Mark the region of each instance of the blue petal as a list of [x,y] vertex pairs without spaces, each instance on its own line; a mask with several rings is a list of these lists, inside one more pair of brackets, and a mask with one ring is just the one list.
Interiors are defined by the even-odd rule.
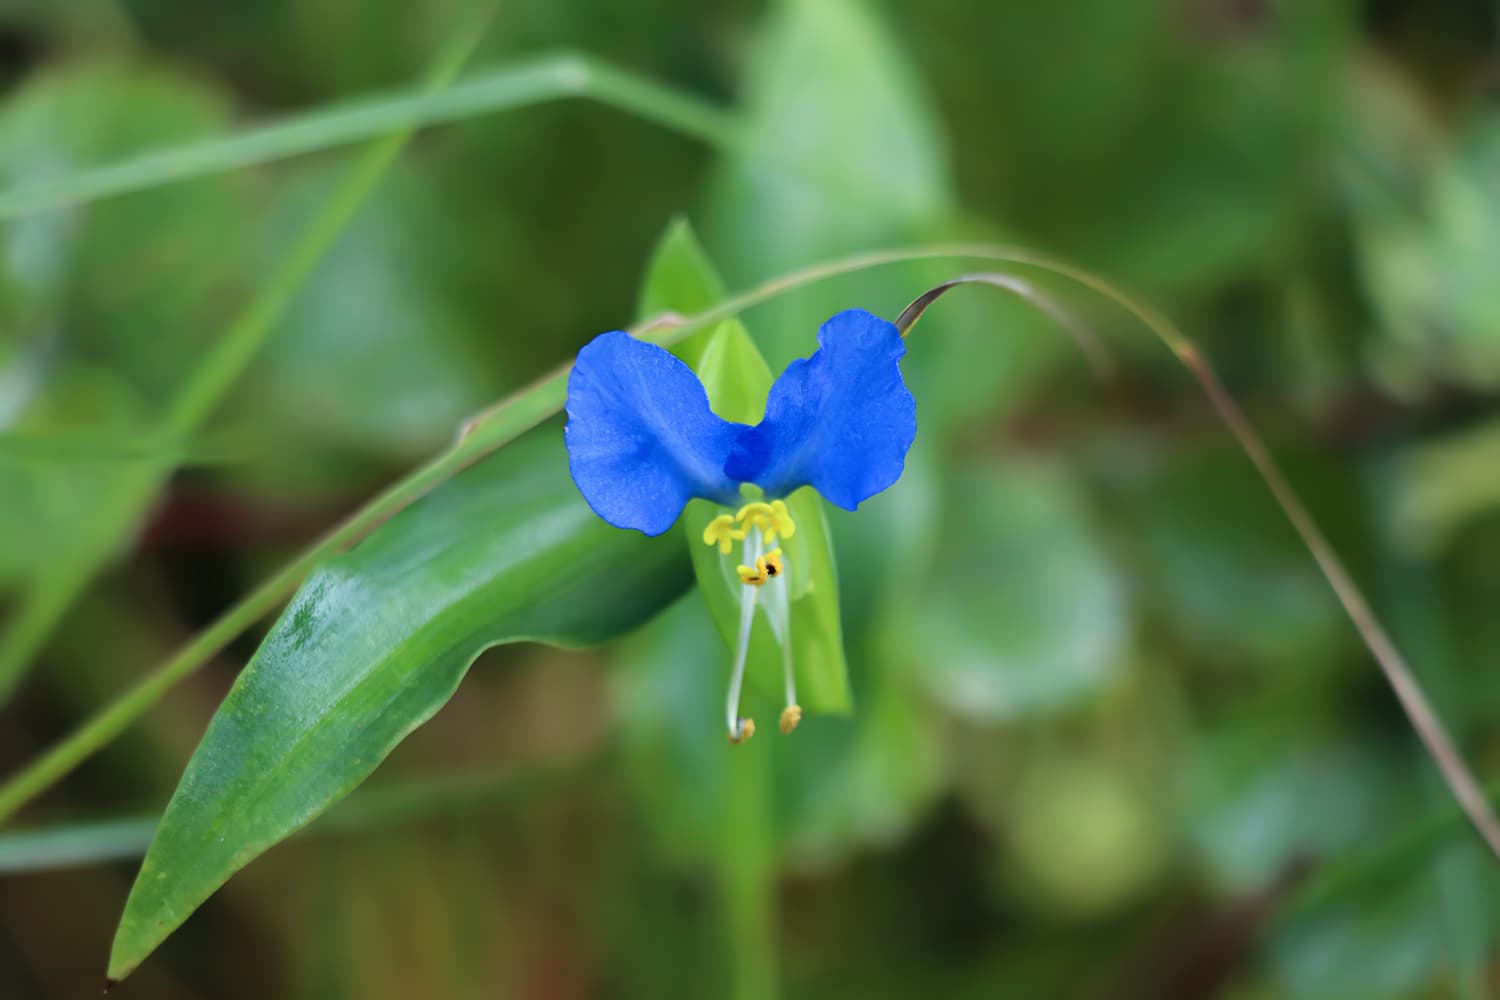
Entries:
[[725,421],[712,412],[704,388],[688,366],[660,347],[636,339],[621,330],[599,335],[579,353],[568,384],[566,440],[572,477],[593,511],[615,527],[638,529],[648,535],[659,535],[671,527],[690,498],[701,497],[732,505],[738,501],[737,487],[722,471],[733,437],[746,426]]
[[893,484],[900,476],[916,432],[915,403],[902,378],[898,361],[906,353],[903,340],[893,324],[861,310],[848,310],[833,317],[819,329],[819,349],[810,358],[794,361],[772,386],[764,420],[736,436],[725,469],[731,480],[757,482],[770,496],[782,496],[803,485],[811,485],[831,503],[848,510]]

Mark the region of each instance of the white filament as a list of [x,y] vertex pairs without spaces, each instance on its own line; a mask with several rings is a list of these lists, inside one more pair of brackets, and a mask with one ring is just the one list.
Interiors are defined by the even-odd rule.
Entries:
[[[730,738],[737,740],[742,739],[739,706],[757,597],[758,588],[750,585],[741,585],[741,609],[735,661],[727,697],[727,722]],[[761,533],[758,528],[748,534],[744,543],[743,556],[748,565],[753,565],[760,553]]]
[[782,651],[784,678],[784,690],[787,706],[795,705],[797,701],[793,671],[788,589],[787,579],[789,572],[785,555],[783,555],[783,571],[764,585],[767,591],[764,608]]

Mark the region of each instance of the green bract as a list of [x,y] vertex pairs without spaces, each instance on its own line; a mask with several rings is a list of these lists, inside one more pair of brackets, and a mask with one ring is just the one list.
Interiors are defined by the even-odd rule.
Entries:
[[[797,532],[781,543],[787,552],[792,658],[801,705],[810,713],[847,713],[852,707],[842,638],[835,564],[821,499],[811,488],[802,488],[786,498]],[[774,377],[740,321],[729,320],[684,342],[674,352],[693,368],[705,387],[714,413],[727,420],[754,425],[760,418]],[[690,313],[706,308],[723,299],[722,285],[685,223],[670,227],[654,254],[642,298],[646,320],[661,312]],[[682,522],[697,579],[719,631],[731,649],[737,640],[743,584],[729,572],[717,549],[703,543],[703,530],[725,508],[697,499],[687,506]],[[782,653],[764,615],[755,616],[746,670],[750,686],[774,701],[781,697]]]

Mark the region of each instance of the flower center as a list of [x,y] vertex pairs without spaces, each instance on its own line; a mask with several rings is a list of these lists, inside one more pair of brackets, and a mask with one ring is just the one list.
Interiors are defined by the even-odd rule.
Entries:
[[771,548],[779,538],[790,539],[797,528],[783,499],[767,502],[757,501],[746,504],[734,514],[720,514],[703,530],[703,544],[718,547],[722,556],[730,556],[736,542],[741,543],[741,561],[734,567],[738,578],[744,585],[741,595],[741,612],[736,654],[727,700],[727,722],[731,744],[748,740],[755,730],[753,719],[739,717],[739,704],[755,610],[760,603],[782,650],[786,704],[779,721],[782,733],[791,733],[801,720],[802,710],[797,703],[792,665],[789,602],[785,572],[785,556],[781,548]]

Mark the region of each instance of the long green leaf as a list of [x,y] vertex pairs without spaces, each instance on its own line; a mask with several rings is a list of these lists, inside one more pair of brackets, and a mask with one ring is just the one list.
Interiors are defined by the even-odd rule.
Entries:
[[608,527],[587,508],[570,480],[559,428],[549,427],[463,473],[384,525],[357,548],[320,568],[286,609],[215,715],[166,810],[126,906],[111,955],[109,977],[123,978],[224,881],[263,851],[303,826],[366,778],[397,743],[445,704],[480,651],[499,643],[527,640],[570,646],[597,644],[625,631],[678,597],[691,579],[687,555],[678,538],[653,539]]
[[422,86],[406,91],[358,99],[231,135],[163,149],[0,194],[0,220],[67,205],[77,204],[182,180],[268,163],[393,133],[568,98],[586,98],[632,113],[708,143],[723,145],[733,142],[738,127],[731,116],[711,105],[581,54],[562,52],[487,71],[443,89]]

